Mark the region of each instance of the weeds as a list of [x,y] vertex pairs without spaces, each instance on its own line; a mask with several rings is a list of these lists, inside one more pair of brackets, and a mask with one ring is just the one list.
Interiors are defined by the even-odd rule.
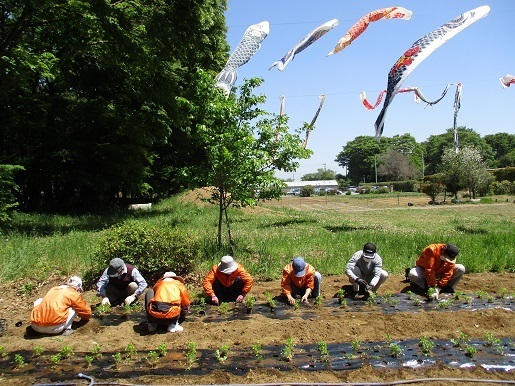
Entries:
[[286,339],[284,348],[282,349],[281,354],[281,358],[285,361],[289,362],[293,360],[294,356],[294,347],[295,345],[292,337]]
[[189,342],[188,345],[188,349],[186,353],[186,369],[189,370],[194,365],[197,360],[196,356],[197,352],[196,345],[194,342]]

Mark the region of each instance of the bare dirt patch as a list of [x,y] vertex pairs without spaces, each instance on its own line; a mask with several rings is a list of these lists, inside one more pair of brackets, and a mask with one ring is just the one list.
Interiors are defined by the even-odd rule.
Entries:
[[[243,318],[215,318],[192,316],[183,323],[184,332],[174,334],[162,331],[152,334],[147,333],[143,312],[124,318],[103,319],[96,317],[71,335],[63,337],[34,337],[26,332],[32,302],[58,281],[46,283],[29,296],[22,297],[13,290],[13,285],[3,285],[0,303],[0,318],[6,319],[7,327],[0,344],[8,355],[0,359],[0,377],[2,384],[27,385],[71,380],[80,372],[93,376],[100,382],[123,382],[130,384],[170,385],[175,384],[209,384],[297,382],[322,383],[349,382],[380,382],[427,377],[448,378],[502,379],[513,380],[514,372],[486,370],[478,365],[468,369],[449,366],[439,362],[419,368],[378,368],[366,363],[360,368],[349,370],[322,369],[309,371],[298,368],[294,359],[290,362],[281,362],[278,357],[269,368],[265,363],[238,369],[238,360],[246,359],[251,364],[252,346],[259,342],[263,346],[275,347],[279,353],[288,338],[293,338],[300,356],[301,347],[324,342],[329,345],[347,343],[357,340],[364,342],[384,342],[386,338],[399,342],[419,338],[425,335],[432,339],[452,339],[461,331],[473,339],[484,339],[485,333],[501,338],[515,338],[515,325],[511,309],[495,308],[479,310],[442,310],[410,312],[399,311],[386,313],[379,309],[356,310],[335,314],[329,307],[322,307],[309,317],[270,318],[257,312]],[[504,293],[515,294],[515,273],[466,274],[458,289],[466,295],[476,296],[479,290],[496,297]],[[323,301],[330,302],[340,287],[349,285],[345,276],[323,277]],[[392,275],[380,290],[380,295],[405,293],[409,288],[403,277]],[[280,290],[279,281],[256,282],[251,294],[263,304],[266,291],[278,296]],[[214,352],[225,344],[241,358],[229,358],[222,364],[201,366],[202,363],[214,362]],[[118,352],[125,356],[127,346],[131,341],[137,351],[137,358],[115,367],[112,356]],[[164,343],[168,352],[152,369],[145,357]],[[189,342],[194,342],[198,351],[198,363],[186,371],[186,353]],[[50,355],[59,352],[65,346],[73,348],[73,356],[51,367]],[[90,354],[96,342],[102,349],[102,359],[86,369],[85,356]],[[25,357],[27,364],[17,369],[13,358],[16,353]],[[44,347],[42,357],[31,357],[35,346]],[[89,302],[97,301],[93,289],[83,294]],[[448,385],[444,381],[430,384]],[[80,384],[87,381],[72,380]],[[192,292],[200,288],[196,285]]]

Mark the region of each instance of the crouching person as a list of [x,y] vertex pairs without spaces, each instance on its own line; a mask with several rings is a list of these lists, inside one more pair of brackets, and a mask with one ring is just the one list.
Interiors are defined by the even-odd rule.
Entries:
[[183,331],[183,327],[179,323],[179,319],[183,320],[186,316],[189,310],[190,304],[190,298],[182,277],[178,276],[173,272],[166,272],[161,279],[158,280],[152,289],[148,289],[145,296],[145,306],[147,317],[149,333],[157,330],[158,325],[162,325],[167,326],[167,331],[172,333],[176,332]]
[[306,263],[302,257],[295,257],[292,261],[283,268],[283,271],[281,283],[281,290],[282,294],[290,305],[295,304],[295,296],[301,296],[301,302],[308,303],[308,298],[317,298],[321,293],[321,287],[322,275],[310,264]]
[[381,256],[377,253],[375,244],[371,243],[366,243],[362,249],[355,252],[347,263],[345,272],[353,286],[353,296],[360,294],[366,297],[369,295],[368,291],[373,291],[375,294],[379,288],[388,278],[388,273],[383,269]]
[[76,276],[72,276],[65,285],[62,285],[51,288],[47,294],[42,298],[37,299],[34,303],[34,307],[31,312],[30,321],[32,329],[37,332],[45,334],[57,334],[68,335],[74,332],[72,328],[72,323],[77,315],[82,321],[89,321],[92,314],[90,307],[83,298],[81,294],[82,290],[82,281],[80,277]]

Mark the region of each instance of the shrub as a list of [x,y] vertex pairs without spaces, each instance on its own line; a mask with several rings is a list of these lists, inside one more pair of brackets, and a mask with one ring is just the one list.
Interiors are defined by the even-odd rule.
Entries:
[[114,226],[104,232],[98,249],[95,254],[94,261],[100,269],[104,269],[111,259],[118,257],[136,266],[147,280],[156,278],[162,274],[164,270],[172,270],[179,275],[183,275],[193,270],[194,264],[198,259],[199,239],[195,236],[179,229],[158,228],[135,222],[131,222],[118,226]]
[[302,197],[310,197],[315,195],[315,188],[311,185],[306,185],[301,188],[300,195]]

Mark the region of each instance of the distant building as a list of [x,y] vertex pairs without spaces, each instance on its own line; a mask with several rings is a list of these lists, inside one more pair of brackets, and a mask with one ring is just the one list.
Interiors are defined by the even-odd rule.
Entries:
[[287,185],[287,187],[283,188],[283,193],[287,193],[289,191],[293,189],[300,189],[306,186],[310,185],[317,189],[338,189],[338,184],[336,180],[319,180],[317,181],[303,181],[285,182]]

